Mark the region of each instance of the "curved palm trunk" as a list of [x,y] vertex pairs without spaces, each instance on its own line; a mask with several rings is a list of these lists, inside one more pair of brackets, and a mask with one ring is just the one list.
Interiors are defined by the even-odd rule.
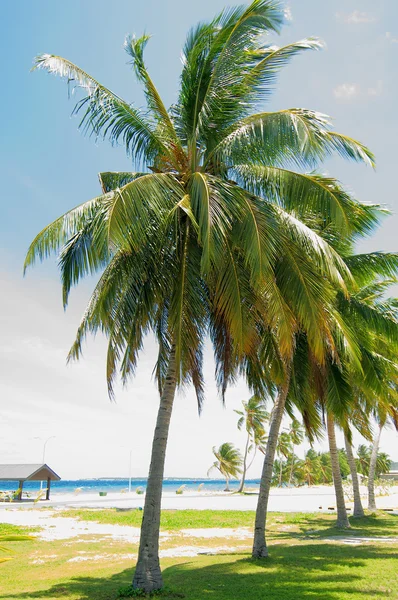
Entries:
[[247,461],[248,451],[250,440],[250,433],[248,433],[243,462],[243,465],[242,476],[241,481],[239,487],[237,491],[238,493],[243,491],[244,487],[246,474],[247,470]]
[[260,484],[259,495],[256,512],[254,535],[252,554],[253,558],[264,558],[268,556],[265,532],[268,502],[271,484],[275,454],[281,424],[290,382],[290,369],[287,374],[285,384],[280,388],[271,414],[269,434],[267,444]]
[[377,510],[375,496],[374,482],[376,469],[377,458],[380,440],[383,425],[381,423],[375,436],[373,442],[373,446],[369,465],[368,488],[368,510]]
[[228,492],[230,491],[229,484],[229,479],[230,478],[226,477],[226,489],[225,487],[224,491],[228,491]]
[[340,528],[346,528],[350,527],[345,504],[344,494],[340,469],[337,445],[336,443],[334,419],[330,411],[327,415],[327,428],[332,471],[336,499],[337,515],[337,521],[336,526]]
[[345,447],[352,480],[354,502],[353,517],[364,517],[364,511],[362,506],[360,494],[358,477],[355,459],[353,454],[352,447],[346,435],[344,436],[345,442]]
[[148,592],[161,588],[163,584],[159,560],[159,537],[162,487],[164,470],[165,457],[170,421],[176,388],[176,375],[175,352],[173,347],[170,356],[167,375],[161,396],[153,442],[151,460],[146,493],[138,558],[132,586],[137,589],[142,589]]

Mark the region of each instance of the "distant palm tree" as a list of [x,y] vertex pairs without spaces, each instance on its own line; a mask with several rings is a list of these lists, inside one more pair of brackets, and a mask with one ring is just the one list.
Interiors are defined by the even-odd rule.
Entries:
[[297,419],[293,419],[290,425],[288,434],[289,434],[292,447],[291,462],[290,468],[289,479],[288,483],[291,485],[293,476],[294,465],[295,459],[294,448],[302,443],[304,438],[304,431],[302,426]]
[[216,460],[210,468],[208,472],[208,475],[215,469],[221,473],[226,480],[226,486],[225,491],[230,491],[229,486],[230,477],[237,478],[242,471],[242,457],[239,450],[230,443],[223,443],[219,448],[213,447],[213,453],[216,458]]
[[279,436],[276,449],[276,452],[279,459],[279,468],[280,466],[279,475],[279,486],[283,485],[282,484],[283,465],[283,461],[282,456],[286,459],[288,458],[292,451],[292,444],[290,435],[286,432],[282,432]]
[[314,449],[309,449],[306,454],[302,466],[304,479],[309,486],[314,485],[317,481],[319,477],[320,473],[320,457]]
[[[245,480],[247,472],[253,462],[257,447],[262,445],[264,441],[265,431],[264,427],[269,418],[269,414],[266,410],[264,400],[257,395],[253,395],[247,402],[243,401],[243,411],[234,410],[239,415],[238,428],[240,430],[244,427],[247,433],[247,437],[245,449],[243,457],[243,465],[241,481],[238,492],[242,492],[244,488]],[[253,448],[254,454],[249,465],[247,464],[248,456]]]
[[[356,460],[358,471],[360,473],[367,477],[369,476],[370,464],[373,446],[367,446],[363,444],[358,446],[357,453],[358,457]],[[379,477],[380,474],[388,472],[390,468],[391,464],[391,459],[388,454],[382,452],[378,452],[376,461],[375,476]]]

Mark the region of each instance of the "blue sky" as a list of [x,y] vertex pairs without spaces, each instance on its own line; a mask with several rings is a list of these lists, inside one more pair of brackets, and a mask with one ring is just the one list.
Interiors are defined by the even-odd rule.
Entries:
[[[32,437],[58,434],[52,445],[53,460],[60,461],[67,475],[120,474],[113,461],[124,456],[123,446],[131,447],[130,432],[140,424],[141,434],[133,436],[137,449],[137,475],[145,474],[157,400],[155,387],[149,382],[155,351],[149,342],[137,379],[126,392],[120,392],[117,405],[110,405],[105,390],[103,341],[89,345],[86,362],[66,370],[64,359],[91,286],[89,281],[73,294],[70,310],[64,315],[54,261],[39,267],[22,280],[22,262],[30,241],[43,226],[68,209],[99,193],[98,171],[130,169],[122,149],[84,137],[77,130],[78,119],[70,117],[73,106],[65,82],[41,72],[29,73],[36,54],[47,52],[67,57],[124,98],[141,106],[144,99],[135,81],[122,46],[126,34],[147,32],[154,35],[147,48],[147,65],[167,105],[175,100],[180,68],[180,50],[189,26],[209,18],[224,7],[224,0],[189,2],[182,0],[114,0],[71,0],[67,2],[3,0],[1,47],[3,92],[0,97],[2,121],[1,152],[2,207],[0,250],[2,291],[1,297],[2,361],[0,428],[0,453],[9,460],[27,460],[38,444]],[[398,121],[396,117],[398,37],[398,4],[393,0],[350,0],[327,2],[312,0],[291,0],[286,6],[286,25],[275,43],[280,44],[315,35],[326,41],[326,50],[300,55],[282,74],[278,86],[268,106],[269,110],[292,107],[307,107],[333,116],[336,129],[366,143],[376,153],[377,171],[337,159],[329,160],[322,170],[340,179],[362,201],[386,203],[395,213],[398,204],[395,185]],[[227,410],[220,409],[212,381],[212,366],[209,358],[208,375],[208,405],[202,419],[198,422],[191,393],[179,399],[174,417],[175,440],[169,448],[168,475],[203,475],[211,461],[211,446],[229,440],[241,444],[232,411],[247,394],[242,384],[231,391]],[[397,250],[397,215],[392,215],[373,237],[360,245],[365,250]],[[181,462],[180,447],[194,438],[198,451]],[[94,448],[79,473],[73,459],[89,447]],[[397,437],[391,432],[385,434],[384,448],[392,453]],[[17,430],[25,440],[21,447],[14,440]],[[96,425],[89,432],[84,425],[91,418]],[[69,432],[73,432],[73,451]]]

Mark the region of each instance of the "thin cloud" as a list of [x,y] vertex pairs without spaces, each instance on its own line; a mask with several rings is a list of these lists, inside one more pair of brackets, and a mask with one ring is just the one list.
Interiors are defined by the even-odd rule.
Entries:
[[381,96],[383,92],[383,81],[381,80],[379,80],[376,85],[367,89],[367,92],[368,96],[374,97]]
[[364,12],[357,10],[355,10],[351,13],[336,13],[336,19],[341,22],[348,24],[354,24],[354,25],[370,23],[375,21],[376,19],[372,14]]
[[289,22],[293,21],[293,18],[291,9],[288,5],[284,10],[284,14],[285,20]]
[[397,44],[398,42],[398,38],[394,37],[392,33],[390,32],[386,32],[385,36],[388,41],[393,44]]
[[354,83],[344,83],[337,86],[333,91],[334,96],[337,100],[344,101],[350,101],[355,98],[368,96],[369,97],[378,97],[382,95],[384,90],[383,80],[379,80],[374,84],[366,88],[361,88],[358,84]]
[[337,86],[333,91],[335,98],[342,100],[350,100],[359,95],[360,89],[358,85],[354,83],[344,83]]

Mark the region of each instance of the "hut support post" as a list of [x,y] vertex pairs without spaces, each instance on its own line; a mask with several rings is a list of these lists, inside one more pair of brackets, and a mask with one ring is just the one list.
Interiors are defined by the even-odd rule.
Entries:
[[22,499],[23,484],[23,480],[20,480],[19,483],[19,489],[18,487],[19,492],[17,498],[17,500],[21,501]]
[[46,500],[49,500],[50,498],[50,491],[51,479],[49,478],[47,478],[47,485],[46,496]]

